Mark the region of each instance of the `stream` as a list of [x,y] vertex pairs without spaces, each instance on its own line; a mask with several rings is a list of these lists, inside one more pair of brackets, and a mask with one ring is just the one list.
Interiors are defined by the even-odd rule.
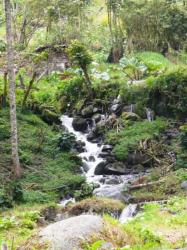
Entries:
[[[122,198],[122,192],[124,187],[130,180],[134,179],[137,175],[109,175],[105,176],[101,175],[95,175],[94,173],[97,165],[106,160],[100,156],[104,145],[99,144],[90,142],[87,139],[88,133],[84,133],[75,131],[72,125],[73,120],[74,119],[66,115],[62,115],[61,120],[62,124],[68,132],[74,134],[77,140],[83,142],[85,146],[84,152],[79,154],[83,162],[86,166],[88,170],[84,174],[88,183],[96,183],[99,187],[94,190],[94,193],[96,196],[103,197],[113,198],[121,200]],[[133,217],[137,209],[137,205],[131,204],[125,208],[120,217],[120,221],[125,224],[129,219]],[[61,204],[65,205],[71,200],[66,200]],[[72,198],[71,201],[75,201]],[[89,128],[90,130],[93,128]]]

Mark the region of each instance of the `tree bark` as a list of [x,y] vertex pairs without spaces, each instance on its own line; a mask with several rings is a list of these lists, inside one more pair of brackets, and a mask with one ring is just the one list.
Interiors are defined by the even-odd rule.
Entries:
[[11,5],[10,0],[6,0],[4,1],[5,5],[5,9],[6,25],[7,46],[7,63],[8,69],[9,85],[9,89],[10,109],[10,114],[11,132],[11,136],[12,156],[12,164],[13,164],[12,168],[15,180],[21,176],[21,169],[19,160],[18,149],[18,145],[17,124],[16,106],[15,87],[15,81],[14,60],[13,39],[12,27],[11,22]]
[[26,89],[22,104],[22,107],[23,109],[27,101],[27,99],[32,88],[32,87],[37,75],[36,72],[34,72],[31,80],[30,80],[28,88]]
[[8,74],[6,70],[4,73],[4,89],[3,93],[2,106],[5,107],[7,103],[7,84],[8,86],[7,81],[7,76]]

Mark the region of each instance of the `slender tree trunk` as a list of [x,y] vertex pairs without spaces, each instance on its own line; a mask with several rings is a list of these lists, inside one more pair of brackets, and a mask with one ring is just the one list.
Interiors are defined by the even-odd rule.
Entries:
[[91,81],[86,67],[82,67],[82,68],[84,75],[87,85],[87,86],[89,93],[90,97],[93,97],[92,82]]
[[11,20],[11,5],[10,0],[4,0],[5,6],[6,26],[7,46],[7,64],[8,68],[9,84],[9,88],[10,108],[10,115],[11,131],[11,135],[12,155],[12,160],[13,168],[14,178],[19,178],[21,175],[21,171],[18,152],[18,145],[17,124],[16,107],[15,86],[15,81],[14,60],[13,39]]
[[8,73],[6,70],[4,73],[4,88],[3,95],[2,106],[5,107],[7,103],[7,86],[8,84],[7,79]]
[[22,104],[22,108],[24,108],[27,101],[27,99],[32,88],[32,87],[37,75],[36,72],[34,72],[31,80],[30,80],[28,88],[26,89]]

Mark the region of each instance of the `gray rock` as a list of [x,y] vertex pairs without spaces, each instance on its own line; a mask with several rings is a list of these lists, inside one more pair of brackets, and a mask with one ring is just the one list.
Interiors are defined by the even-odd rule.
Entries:
[[95,116],[94,114],[92,118],[95,122],[96,123],[97,123],[101,121],[101,115],[99,114],[95,114]]
[[73,120],[72,127],[73,125],[73,127],[76,131],[80,131],[83,132],[87,129],[88,125],[86,120],[80,117],[75,117]]
[[91,118],[93,114],[94,107],[91,105],[89,105],[89,106],[83,109],[82,112],[81,111],[83,117],[86,118]]
[[119,103],[112,105],[110,109],[110,112],[113,113],[117,114],[118,115],[121,113],[122,109],[122,105]]
[[50,243],[50,249],[61,250],[79,250],[83,249],[80,246],[81,242],[85,240],[90,238],[93,234],[97,233],[103,229],[103,225],[104,225],[103,221],[99,216],[89,215],[79,215],[81,216],[74,217],[61,221],[55,223],[50,225],[45,228],[40,232],[41,242],[45,241]]
[[113,185],[115,186],[109,185],[104,185],[99,188],[95,189],[94,192],[95,195],[101,197],[105,197],[114,199],[124,201],[123,188],[124,190],[124,184],[119,184],[121,185]]
[[185,181],[181,183],[181,187],[182,189],[187,190],[187,181]]
[[112,151],[113,147],[112,145],[104,145],[102,149],[102,152],[108,152]]
[[123,175],[127,174],[126,166],[123,163],[119,162],[109,163],[105,162],[102,162],[100,163],[96,166],[95,173],[93,174],[98,175]]

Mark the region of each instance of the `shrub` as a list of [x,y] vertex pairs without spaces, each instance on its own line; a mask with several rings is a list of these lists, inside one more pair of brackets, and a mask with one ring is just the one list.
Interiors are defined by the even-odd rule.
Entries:
[[58,100],[61,100],[62,102],[61,106],[63,106],[63,109],[67,108],[68,104],[72,105],[83,98],[84,98],[85,94],[84,83],[84,79],[80,76],[79,76],[72,77],[74,78],[64,80],[58,85],[57,92],[57,96]]
[[149,121],[137,122],[132,125],[127,127],[119,133],[117,135],[116,132],[112,132],[108,134],[108,139],[109,143],[114,144],[115,146],[113,151],[118,160],[125,160],[129,152],[134,150],[137,149],[139,142],[142,140],[154,138],[156,136],[157,136],[166,128],[167,124],[166,120],[162,119],[158,119],[150,123]]
[[150,106],[157,114],[171,117],[172,116],[178,118],[182,118],[186,117],[187,109],[187,97],[186,99],[187,91],[187,74],[185,69],[179,69],[181,70],[172,71],[164,74],[158,77],[154,80],[150,90],[149,97],[148,106]]
[[58,136],[58,146],[60,149],[61,150],[68,150],[72,149],[75,145],[76,141],[76,137],[73,135],[75,134],[69,133],[64,132]]

